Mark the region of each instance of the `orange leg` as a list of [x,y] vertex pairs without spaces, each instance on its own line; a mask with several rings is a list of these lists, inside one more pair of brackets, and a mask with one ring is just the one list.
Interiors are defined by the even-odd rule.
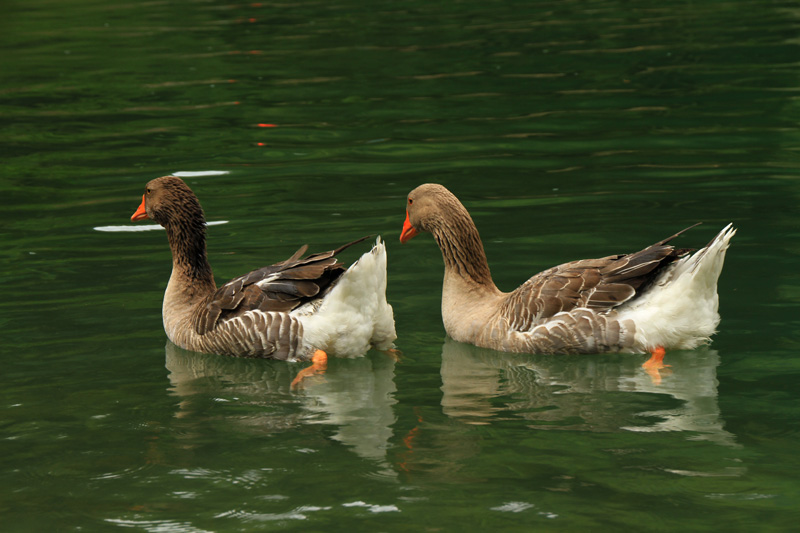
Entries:
[[402,355],[403,355],[401,351],[395,348],[392,348],[382,351],[396,362],[398,362],[402,359]]
[[312,365],[300,371],[291,383],[291,389],[296,390],[301,386],[303,379],[309,376],[321,374],[324,374],[327,368],[328,355],[322,350],[316,350],[313,355],[311,361],[312,361]]
[[418,425],[411,429],[402,440],[407,449],[408,450],[401,453],[399,462],[397,464],[400,469],[407,472],[412,471],[409,463],[413,463],[413,458],[415,441],[421,432],[420,426],[424,421],[418,407],[415,407],[414,410],[417,416]]
[[668,367],[671,365],[665,365],[663,362],[666,352],[663,346],[659,346],[652,350],[650,359],[642,364],[642,368],[649,374],[654,384],[658,386],[661,382],[661,375],[660,370]]

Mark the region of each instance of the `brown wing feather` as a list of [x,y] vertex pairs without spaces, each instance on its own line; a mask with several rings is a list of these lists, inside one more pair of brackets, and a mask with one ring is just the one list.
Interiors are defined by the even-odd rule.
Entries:
[[288,312],[313,299],[323,296],[347,269],[334,257],[347,248],[365,240],[368,236],[342,246],[332,251],[313,254],[305,258],[300,258],[307,250],[306,244],[286,260],[253,271],[232,280],[221,286],[202,303],[198,307],[193,319],[195,331],[201,335],[214,330],[217,325],[226,320],[243,315],[246,311],[257,310],[264,312]]
[[568,312],[581,307],[589,308],[597,312],[606,312],[639,295],[662,269],[691,250],[675,248],[666,244],[690,227],[636,253],[610,256],[598,259],[580,260],[563,264],[544,271],[534,276],[506,297],[501,313],[508,321],[511,328],[518,331],[527,331],[560,312]]

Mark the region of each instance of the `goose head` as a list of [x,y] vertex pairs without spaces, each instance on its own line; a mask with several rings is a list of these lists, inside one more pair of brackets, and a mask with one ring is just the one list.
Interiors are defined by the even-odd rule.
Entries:
[[205,222],[203,211],[194,193],[180,178],[173,176],[166,176],[151,180],[147,183],[140,206],[131,217],[132,221],[150,219],[166,227],[177,221],[192,221],[199,222],[203,227]]
[[400,237],[400,242],[405,243],[422,231],[436,233],[446,228],[455,219],[461,218],[465,215],[469,218],[466,210],[457,198],[447,189],[443,185],[429,183],[421,185],[410,192],[407,199],[406,217]]

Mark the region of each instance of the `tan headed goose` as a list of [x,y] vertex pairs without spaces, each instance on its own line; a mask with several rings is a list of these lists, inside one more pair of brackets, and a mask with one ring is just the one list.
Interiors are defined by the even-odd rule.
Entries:
[[449,190],[439,184],[424,184],[411,191],[407,200],[407,214],[400,239],[403,244],[423,230],[432,233],[442,252],[445,268],[442,296],[442,317],[447,334],[455,340],[501,351],[533,353],[600,353],[605,352],[652,353],[653,357],[646,365],[661,366],[665,349],[691,349],[708,342],[719,322],[717,284],[729,242],[735,231],[729,223],[706,247],[696,251],[675,248],[667,244],[681,232],[635,253],[569,262],[541,272],[510,293],[501,292],[493,282],[479,233],[467,210]]
[[335,250],[302,257],[308,246],[303,246],[288,259],[238,277],[217,288],[207,257],[204,213],[196,197],[189,187],[178,177],[167,176],[148,181],[142,202],[130,220],[151,219],[165,227],[173,259],[173,268],[164,297],[162,315],[166,334],[173,343],[188,350],[234,356],[268,358],[283,360],[313,360],[315,364],[308,373],[324,370],[328,354],[349,357],[362,356],[371,346],[388,350],[396,337],[392,309],[386,300],[386,246],[378,239],[374,247],[347,269],[335,258],[342,250],[365,239],[344,245]]

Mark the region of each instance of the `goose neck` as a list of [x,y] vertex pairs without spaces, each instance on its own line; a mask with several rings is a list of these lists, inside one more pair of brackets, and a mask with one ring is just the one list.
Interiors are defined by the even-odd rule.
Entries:
[[441,225],[432,232],[441,250],[445,266],[446,278],[460,278],[469,283],[489,288],[496,291],[480,236],[477,229],[467,214],[466,217],[455,217],[450,223]]

